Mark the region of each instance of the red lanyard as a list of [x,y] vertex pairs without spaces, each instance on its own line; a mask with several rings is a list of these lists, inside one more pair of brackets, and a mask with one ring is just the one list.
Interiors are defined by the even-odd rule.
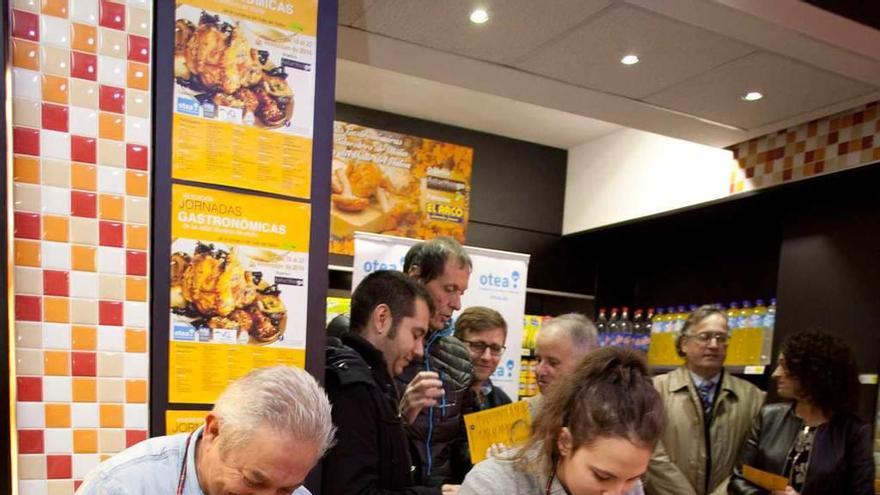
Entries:
[[183,495],[185,485],[188,460],[187,456],[188,454],[188,450],[192,436],[194,432],[191,432],[188,436],[185,443],[185,447],[183,453],[183,460],[181,469],[179,477],[179,482],[177,488],[176,495]]

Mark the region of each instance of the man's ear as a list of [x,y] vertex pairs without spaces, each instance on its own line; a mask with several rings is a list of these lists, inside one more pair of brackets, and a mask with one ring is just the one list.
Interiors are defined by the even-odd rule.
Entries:
[[568,457],[572,452],[572,447],[573,439],[570,430],[566,427],[562,427],[558,436],[557,441],[557,448],[561,457]]
[[371,315],[371,325],[379,335],[385,335],[392,327],[393,320],[390,308],[387,304],[382,303],[375,307]]
[[421,274],[421,269],[419,265],[415,264],[412,264],[407,272],[407,275],[411,277],[416,279],[420,278]]
[[204,427],[202,437],[209,442],[216,441],[220,433],[220,421],[218,416],[214,412],[210,412],[205,418]]

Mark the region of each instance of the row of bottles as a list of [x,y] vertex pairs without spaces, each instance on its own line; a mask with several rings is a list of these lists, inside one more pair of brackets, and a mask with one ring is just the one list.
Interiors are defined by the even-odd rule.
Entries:
[[628,307],[622,307],[620,311],[616,308],[612,308],[610,314],[606,312],[605,308],[600,309],[596,322],[600,346],[614,346],[631,348],[647,352],[650,344],[650,336],[652,332],[654,314],[654,310],[650,308],[648,310],[636,309],[631,320]]
[[[728,324],[731,331],[739,329],[764,329],[771,330],[775,327],[776,309],[776,299],[772,298],[768,307],[762,299],[756,299],[754,306],[751,301],[732,302],[725,308],[720,302],[713,305],[721,309],[724,309],[728,317]],[[651,333],[671,333],[676,334],[681,331],[691,313],[697,309],[697,305],[690,305],[686,311],[685,306],[681,305],[676,307],[671,306],[665,309],[658,308],[655,315],[651,318]]]
[[519,385],[519,390],[518,394],[520,398],[531,397],[538,394],[538,388],[536,372],[537,368],[537,360],[532,358],[526,359],[525,358],[521,360],[521,367]]

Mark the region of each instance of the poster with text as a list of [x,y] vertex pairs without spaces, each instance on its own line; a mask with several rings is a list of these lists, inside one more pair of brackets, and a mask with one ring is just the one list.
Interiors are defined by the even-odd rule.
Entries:
[[230,0],[178,0],[175,19],[173,150],[172,177],[304,198],[310,197],[311,163],[314,109],[317,11],[317,0],[273,0],[269,2]]
[[336,120],[334,124],[334,141],[331,183],[331,226],[330,253],[353,255],[353,234],[357,231],[417,239],[428,239],[442,235],[464,242],[468,221],[473,149],[469,147],[365,127]]
[[212,403],[228,383],[254,368],[279,364],[304,366],[305,354],[307,302],[307,279],[310,208],[308,204],[174,184],[172,191],[172,229],[170,297],[169,403]]

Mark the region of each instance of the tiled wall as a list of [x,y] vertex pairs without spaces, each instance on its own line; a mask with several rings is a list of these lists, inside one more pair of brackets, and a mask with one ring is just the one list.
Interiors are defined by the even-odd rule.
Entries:
[[877,101],[863,106],[793,127],[730,147],[737,162],[731,177],[731,190],[732,194],[771,186],[880,161],[880,113]]
[[71,494],[85,474],[104,458],[148,436],[148,287],[150,95],[151,0],[12,0],[11,5],[13,68],[13,137],[16,376],[19,487],[22,495]]

